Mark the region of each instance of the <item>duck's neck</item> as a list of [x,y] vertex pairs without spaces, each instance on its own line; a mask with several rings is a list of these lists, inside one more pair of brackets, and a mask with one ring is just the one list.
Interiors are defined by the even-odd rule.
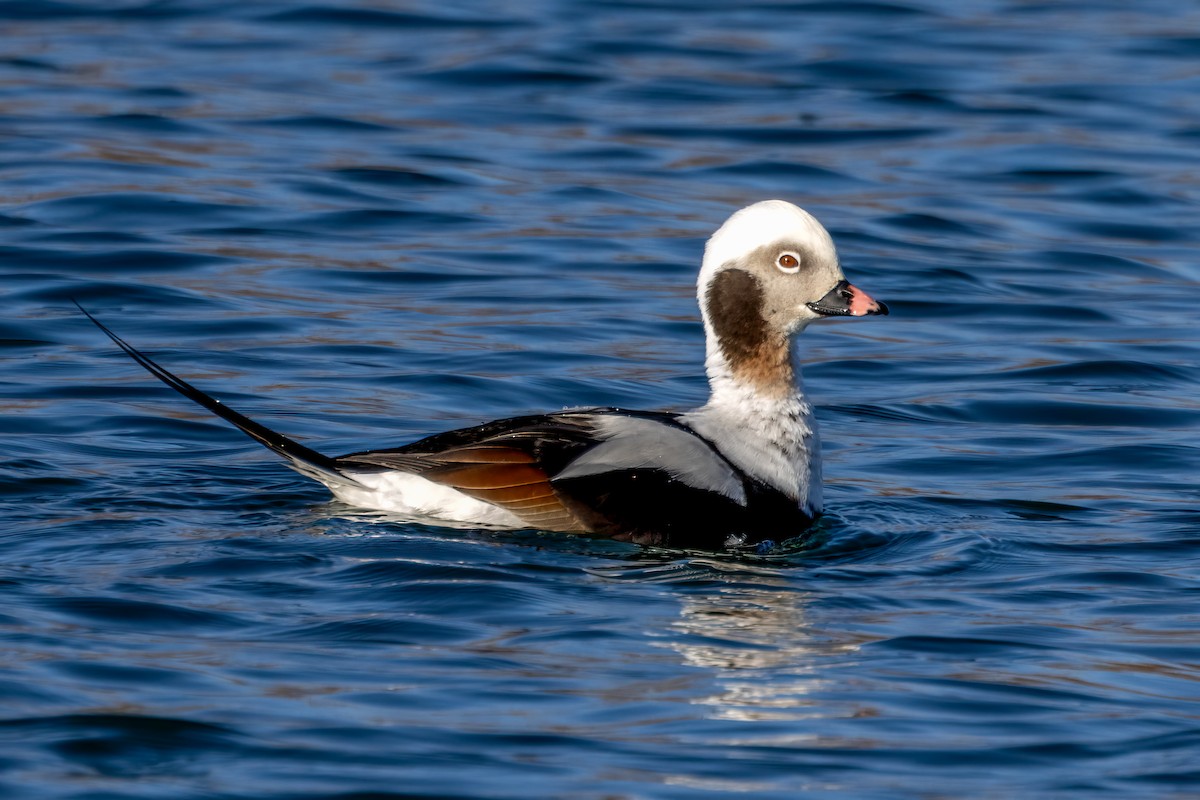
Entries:
[[822,508],[820,446],[813,406],[804,396],[797,351],[785,337],[758,353],[752,362],[730,363],[728,348],[722,348],[710,335],[706,364],[711,390],[708,403],[685,416],[688,424],[710,441],[733,463],[751,476],[795,499],[800,506],[818,513]]

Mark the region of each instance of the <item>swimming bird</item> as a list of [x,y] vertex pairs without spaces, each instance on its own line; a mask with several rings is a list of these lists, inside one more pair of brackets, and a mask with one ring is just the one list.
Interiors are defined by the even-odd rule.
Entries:
[[157,364],[80,307],[81,311],[129,356],[164,383],[233,425],[287,460],[289,466],[328,487],[337,499],[360,508],[396,512],[437,522],[587,534],[657,546],[714,549],[789,538],[805,531],[823,511],[820,446],[813,406],[803,393],[794,337],[814,321],[832,317],[888,314],[888,308],[845,280],[831,236],[811,214],[786,201],[768,199],[737,211],[707,240],[696,289],[706,337],[706,368],[711,392],[707,404],[686,413],[594,407],[510,418],[437,434],[403,446],[329,457],[251,420]]

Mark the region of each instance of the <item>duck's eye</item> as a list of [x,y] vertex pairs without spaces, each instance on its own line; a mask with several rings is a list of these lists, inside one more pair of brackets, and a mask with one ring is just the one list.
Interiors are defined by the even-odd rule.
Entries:
[[786,273],[794,273],[798,271],[800,266],[800,261],[797,255],[790,253],[783,253],[778,257],[777,262],[779,269]]

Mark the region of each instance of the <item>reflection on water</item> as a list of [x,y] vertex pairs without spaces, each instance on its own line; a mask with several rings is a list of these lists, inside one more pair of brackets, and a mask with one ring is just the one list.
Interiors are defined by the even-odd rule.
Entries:
[[717,692],[689,699],[691,703],[711,707],[712,718],[746,721],[820,718],[827,710],[809,696],[830,685],[826,671],[835,663],[851,665],[862,641],[816,631],[805,610],[815,595],[797,586],[790,568],[693,557],[646,567],[618,566],[591,570],[607,579],[665,584],[678,588],[679,616],[665,629],[651,633],[657,643],[678,653],[684,664],[711,672]]
[[687,664],[714,669],[721,692],[694,701],[712,707],[716,718],[747,720],[778,720],[820,717],[830,712],[822,704],[807,697],[829,683],[824,672],[831,658],[856,651],[856,645],[832,643],[813,635],[803,612],[808,594],[788,587],[786,580],[778,580],[779,590],[762,587],[737,587],[704,596],[685,595],[675,630],[685,636],[671,643]]

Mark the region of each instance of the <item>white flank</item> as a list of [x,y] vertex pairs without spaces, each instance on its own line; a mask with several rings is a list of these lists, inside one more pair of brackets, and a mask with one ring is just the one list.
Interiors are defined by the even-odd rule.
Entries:
[[517,529],[531,527],[514,514],[502,508],[467,495],[455,489],[435,483],[416,475],[398,471],[376,472],[347,472],[348,476],[360,484],[362,488],[322,481],[339,500],[358,507],[465,523]]

